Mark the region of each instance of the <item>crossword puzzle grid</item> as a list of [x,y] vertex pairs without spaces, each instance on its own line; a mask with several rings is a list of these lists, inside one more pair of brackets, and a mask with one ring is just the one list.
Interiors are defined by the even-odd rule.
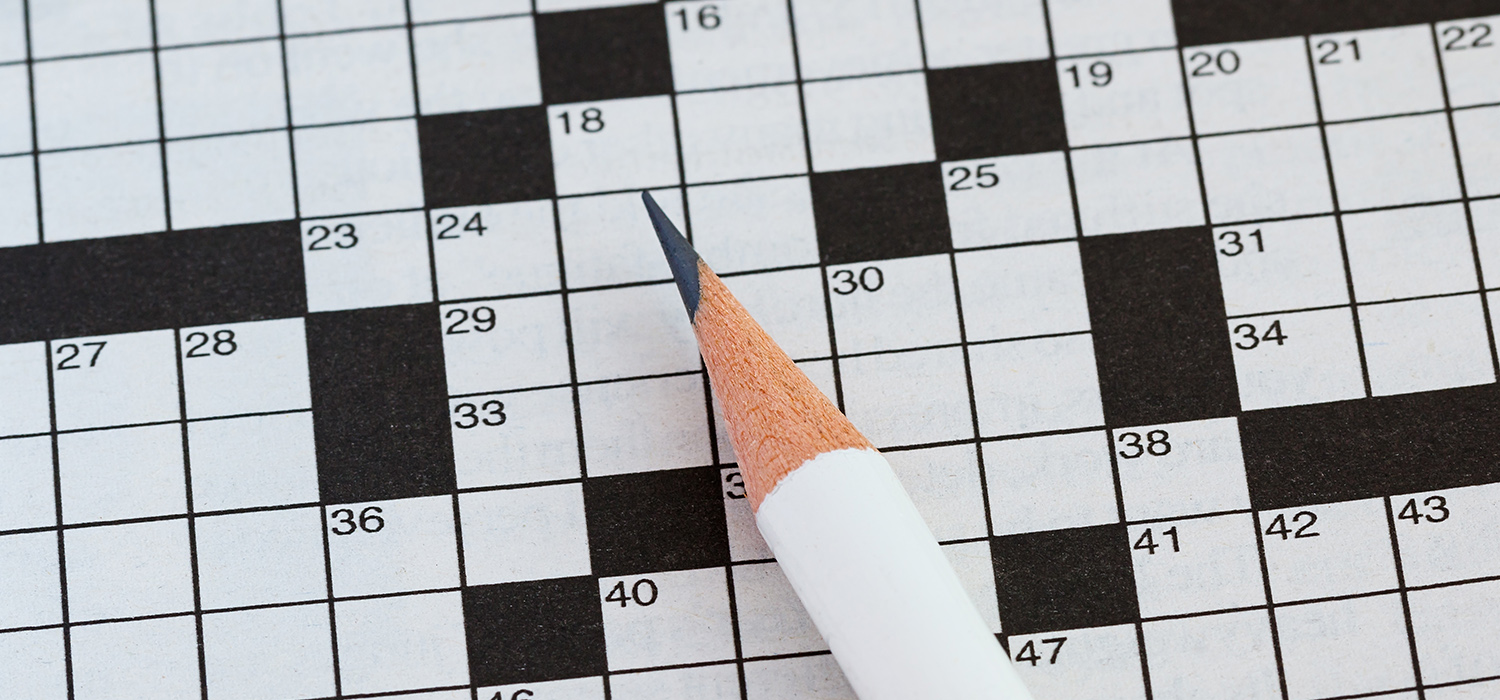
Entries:
[[1500,698],[1500,394],[1489,296],[1500,258],[1500,6],[1482,2],[1358,6],[1149,0],[718,0],[635,4],[581,0],[0,1],[0,243],[0,570],[0,697],[49,699],[406,697],[438,699],[851,698],[851,693],[758,534],[678,300],[637,198],[649,188],[753,313],[887,455],[1037,698]]

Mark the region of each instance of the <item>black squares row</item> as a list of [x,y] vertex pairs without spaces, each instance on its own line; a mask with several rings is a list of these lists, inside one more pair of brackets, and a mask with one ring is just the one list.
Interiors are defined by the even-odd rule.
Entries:
[[844,358],[839,363],[845,412],[877,447],[891,447],[972,438],[974,433],[963,354],[960,348],[950,347]]
[[421,117],[418,121],[423,186],[427,203],[434,207],[451,207],[546,199],[555,195],[553,168],[546,109],[541,107],[517,108]]
[[1075,147],[1188,136],[1191,131],[1182,84],[1182,70],[1176,50],[1162,50],[1103,57],[1059,60],[1057,67],[1069,144]]
[[1112,431],[1113,445],[1116,454],[1122,500],[1127,520],[1135,521],[1249,509],[1249,500],[1237,421],[1233,417],[1166,425],[1131,427]]
[[1075,181],[1081,225],[1085,235],[1151,230],[1200,225],[1206,220],[1194,148],[1189,141],[1167,141],[1137,145],[1093,148],[1074,151],[1070,154]]
[[1077,243],[1066,242],[957,253],[955,257],[966,337],[971,342],[1087,331],[1090,324],[1082,269]]
[[160,136],[156,107],[156,79],[151,53],[142,52],[36,63],[33,69],[34,82],[37,146],[42,149],[70,148],[155,139]]
[[959,160],[1061,150],[1068,140],[1055,66],[1050,60],[932,70],[927,73],[927,89],[937,155],[940,160]]
[[182,428],[178,423],[61,434],[57,439],[57,454],[63,522],[68,523],[115,520],[183,513],[187,510]]
[[902,485],[935,537],[941,542],[987,537],[984,492],[976,449],[971,445],[950,446],[890,452],[886,456]]
[[481,395],[449,399],[456,480],[460,489],[576,478],[580,475],[580,444],[572,389],[558,388],[517,393]]
[[1480,109],[1465,110],[1453,113],[1454,126],[1463,165],[1466,192],[1470,197],[1500,195],[1500,138],[1495,135],[1500,132],[1500,106]]
[[350,503],[324,507],[324,526],[328,531],[328,552],[333,592],[336,596],[359,596],[454,587],[460,584],[455,528],[455,506],[451,496],[432,496],[367,503]]
[[373,31],[330,34],[286,39],[285,46],[292,121],[297,126],[412,116],[415,112],[411,58],[407,33],[403,28]]
[[159,63],[163,133],[169,138],[286,127],[288,118],[281,43],[273,40],[163,50],[159,54]]
[[[1500,668],[1490,651],[1497,640],[1500,618],[1492,602],[1500,587],[1494,580],[1460,586],[1414,591],[1408,595],[1413,636],[1424,683],[1441,683],[1494,676]],[[1453,625],[1452,620],[1465,619],[1469,624]],[[1456,692],[1453,697],[1463,697]]]
[[1309,124],[1317,123],[1318,112],[1304,39],[1287,38],[1240,43],[1182,48],[1195,130],[1201,134],[1208,134]]
[[1280,655],[1289,698],[1301,700],[1368,693],[1412,687],[1415,680],[1412,665],[1412,654],[1401,597],[1395,594],[1279,607],[1274,610]]
[[954,295],[952,263],[948,255],[932,255],[827,268],[826,272],[834,328],[839,351],[844,354],[861,353],[955,343],[959,340],[958,310]]
[[691,183],[766,177],[806,173],[808,169],[806,142],[803,135],[801,100],[797,85],[781,85],[765,87],[697,93],[677,96],[676,105],[685,179]]
[[297,161],[297,187],[302,215],[313,217],[420,207],[424,204],[422,173],[415,122],[410,119],[341,126],[295,130],[293,139]]
[[[713,462],[708,432],[709,421],[704,375],[695,373],[687,375],[586,385],[579,388],[578,395],[587,475],[598,476],[706,465]],[[636,416],[651,415],[653,420],[643,423]]]
[[197,563],[198,589],[202,609],[230,608],[255,605],[319,600],[328,598],[328,577],[325,565],[321,515],[317,506],[284,510],[275,510],[200,517],[194,523],[194,552]]
[[1351,214],[1343,217],[1344,234],[1355,299],[1361,303],[1477,290],[1478,285],[1464,205],[1451,204]]
[[1130,526],[1128,532],[1138,600],[1142,617],[1168,616],[1266,604],[1254,518],[1249,513],[1167,521]]
[[1335,121],[1443,109],[1445,103],[1443,86],[1430,27],[1425,24],[1344,34],[1315,35],[1308,38],[1323,118],[1328,121]]
[[1018,434],[1103,425],[1103,418],[1094,345],[1090,336],[1083,334],[976,345],[970,348],[974,393],[981,436]]
[[0,153],[15,154],[31,152],[33,146],[30,93],[30,78],[24,63],[0,67],[0,106],[0,138]]
[[463,609],[468,637],[468,662],[475,685],[506,685],[504,699],[522,691],[537,693],[556,691],[555,698],[593,700],[604,697],[601,679],[579,677],[600,675],[607,670],[598,582],[592,576],[464,588]]
[[1199,142],[1199,153],[1211,219],[1216,222],[1229,222],[1332,212],[1333,206],[1329,174],[1324,157],[1321,132],[1315,127],[1203,138]]
[[567,329],[564,319],[563,298],[559,293],[439,306],[443,321],[443,354],[449,394],[474,394],[568,383],[570,377]]
[[1500,52],[1479,50],[1489,48],[1494,40],[1488,38],[1500,23],[1500,17],[1491,17],[1437,24],[1435,28],[1441,44],[1440,56],[1443,67],[1443,77],[1451,107],[1460,107],[1500,102],[1500,82],[1496,79],[1500,74]]
[[1241,407],[1246,410],[1337,401],[1365,397],[1364,379],[1352,314],[1346,307],[1306,312],[1282,313],[1231,319],[1226,326],[1231,344]]
[[587,382],[698,370],[700,366],[696,343],[690,324],[685,322],[681,298],[674,283],[651,284],[568,294],[568,302],[578,380]]
[[193,611],[195,605],[187,519],[177,519],[71,529],[63,533],[70,619],[74,622]]
[[808,177],[791,177],[735,183],[689,187],[687,191],[688,207],[692,217],[692,241],[696,250],[718,274],[724,274],[769,268],[817,264],[820,258],[810,183]]
[[312,312],[343,310],[426,302],[432,300],[433,293],[425,217],[420,211],[362,216],[304,220],[302,224],[303,267],[306,280],[308,310]]
[[[1199,697],[1225,697],[1268,698],[1281,696],[1278,664],[1267,611],[1262,609],[1147,622],[1142,625],[1144,652],[1154,697],[1175,700]],[[1212,674],[1202,671],[1212,668]]]
[[179,350],[183,358],[182,364],[186,417],[190,419],[249,413],[306,409],[312,407],[309,391],[304,324],[301,318],[286,319],[181,329],[178,333]]
[[[31,18],[30,27],[33,57],[46,58],[66,55],[149,48],[152,43],[152,15],[149,3],[142,0],[121,3],[91,2],[71,12],[38,12]],[[23,24],[23,16],[18,8],[13,18],[18,30]],[[76,18],[88,12],[89,21],[79,22]]]
[[0,247],[36,244],[40,241],[38,222],[34,158],[30,156],[0,158]]
[[48,350],[44,342],[0,345],[0,383],[7,387],[7,401],[0,405],[0,435],[17,435],[43,433],[50,429],[49,406],[50,400],[47,376]]
[[1050,53],[1045,12],[1040,0],[1008,0],[991,3],[977,3],[964,0],[922,0],[919,4],[926,59],[929,69],[1010,62],[1048,58]]
[[996,582],[999,593],[999,611],[1006,633],[1013,636],[1077,628],[1102,626],[1134,622],[1138,617],[1136,594],[1125,528],[1119,524],[990,538]]
[[[667,39],[667,26],[661,9],[652,3],[588,0],[542,0],[535,9],[540,13],[536,18],[536,39],[543,98],[549,104],[624,98],[666,94],[672,92],[672,72]],[[559,10],[575,10],[610,7],[586,11],[550,13]]]
[[42,222],[48,242],[152,232],[166,229],[166,203],[163,186],[161,151],[156,143],[43,154],[39,158]]
[[1110,2],[1106,0],[1063,0],[1047,3],[1056,55],[1063,56],[1168,47],[1176,45],[1176,38],[1171,3],[1167,0],[1131,0],[1127,2]]
[[1344,270],[1343,251],[1340,241],[1338,222],[1332,216],[1215,228],[1213,233],[1219,277],[1227,316],[1235,316],[1285,310],[1347,304],[1351,301]]
[[1495,370],[1483,307],[1478,294],[1360,306],[1358,310],[1364,354],[1368,367],[1371,394],[1378,396],[1495,382]]
[[1332,125],[1324,129],[1340,207],[1345,210],[1453,199],[1461,196],[1452,142],[1446,118],[1443,114],[1428,115]]
[[721,470],[715,466],[603,477],[590,477],[584,481],[583,494],[587,514],[589,559],[596,575],[618,576],[723,566],[730,562],[726,535]]
[[821,262],[832,265],[844,265],[868,261],[948,253],[952,247],[948,230],[939,165],[934,162],[813,174],[810,182]]
[[1341,596],[1393,589],[1398,583],[1388,520],[1383,499],[1368,499],[1261,512],[1257,514],[1272,597],[1277,603]]
[[1031,241],[1073,238],[1077,233],[1067,158],[1061,151],[942,163],[942,172],[945,200],[953,247],[957,249]]
[[7,574],[0,582],[0,629],[60,624],[62,620],[62,608],[61,571],[59,565],[58,532],[52,531],[0,536],[0,564]]
[[795,81],[797,74],[788,15],[788,3],[771,0],[752,0],[730,3],[690,0],[664,4],[674,86],[678,92],[685,91]]
[[312,413],[300,412],[190,422],[187,429],[192,481],[192,503],[195,512],[318,502],[319,496]]
[[0,658],[5,660],[8,675],[0,682],[0,690],[10,696],[44,698],[65,697],[68,691],[66,672],[66,658],[62,628],[0,633]]
[[480,21],[438,24],[414,27],[412,37],[420,112],[430,114],[507,108],[540,104],[542,99],[533,22],[529,16]]
[[582,486],[576,482],[555,485],[462,494],[458,499],[464,542],[465,581],[466,585],[483,585],[587,575],[592,572]]
[[467,299],[554,290],[560,287],[556,228],[552,203],[545,200],[431,210],[429,224],[439,297],[444,300]]
[[[921,72],[874,77],[814,82],[802,87],[813,170],[821,172],[929,161],[935,159],[932,121],[929,111],[926,79]],[[845,18],[848,14],[841,11],[835,16]]]
[[1080,629],[1063,630],[1008,636],[1009,651],[1016,669],[1028,688],[1038,697],[1084,700],[1144,700],[1146,696],[1139,645],[1134,625],[1115,625]]
[[[648,281],[670,280],[672,276],[648,219],[642,215],[642,199],[637,191],[558,199],[557,211],[562,240],[564,267],[569,288],[574,289]],[[679,223],[686,233],[688,221],[684,215],[682,190],[675,187],[652,191],[651,194],[671,220]]]
[[827,654],[750,662],[744,663],[744,673],[748,698],[755,700],[768,700],[774,698],[795,697],[801,693],[811,697],[822,697],[843,699],[856,697],[853,691],[834,658]]
[[[1102,432],[1091,431],[983,443],[983,454],[992,530],[998,536],[1099,525],[1120,522],[1120,511],[1116,499],[1115,479],[1109,453],[1109,436]],[[1070,504],[1065,508],[1058,508],[1059,503]]]
[[647,700],[660,697],[664,692],[681,693],[683,697],[701,698],[705,700],[738,700],[741,696],[737,663],[722,663],[715,665],[611,675],[610,680],[610,697],[622,700]]
[[57,525],[57,519],[50,439],[43,436],[0,440],[0,462],[6,465],[4,488],[0,490],[0,531]]
[[372,693],[469,684],[470,680],[467,654],[463,603],[458,591],[336,602],[334,609],[339,677],[345,693]]
[[1393,497],[1389,499],[1406,585],[1418,586],[1492,576],[1500,569],[1500,547],[1496,546],[1493,534],[1500,529],[1500,486],[1483,485]]
[[49,344],[53,378],[53,394],[57,428],[63,430],[180,419],[176,362],[176,341],[172,330],[158,330],[108,336],[76,338],[53,341]]
[[600,578],[598,584],[608,666],[615,670],[726,660],[735,658],[734,632],[729,603],[729,585],[726,568],[714,568]]
[[923,53],[916,4],[902,0],[877,0],[863,4],[859,13],[850,13],[847,5],[837,0],[806,0],[792,5],[802,79],[816,79],[923,69]]
[[620,190],[636,190],[680,184],[673,98],[668,95],[595,102],[557,105],[547,107],[553,169],[557,195],[567,195]]

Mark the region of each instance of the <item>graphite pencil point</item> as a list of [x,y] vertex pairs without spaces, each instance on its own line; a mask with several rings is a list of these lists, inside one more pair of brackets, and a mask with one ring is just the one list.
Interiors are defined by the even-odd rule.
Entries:
[[665,255],[690,319],[695,317],[700,299],[700,286],[698,266],[700,259],[694,249],[661,209],[649,192],[642,191],[642,198],[653,226]]

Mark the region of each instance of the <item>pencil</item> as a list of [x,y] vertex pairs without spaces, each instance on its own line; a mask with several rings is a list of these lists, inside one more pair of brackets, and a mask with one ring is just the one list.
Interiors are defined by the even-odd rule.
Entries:
[[887,462],[748,314],[646,192],[644,201],[690,319],[737,456],[747,496],[763,536],[854,690],[864,700],[910,700],[914,698],[1029,700],[1029,695]]

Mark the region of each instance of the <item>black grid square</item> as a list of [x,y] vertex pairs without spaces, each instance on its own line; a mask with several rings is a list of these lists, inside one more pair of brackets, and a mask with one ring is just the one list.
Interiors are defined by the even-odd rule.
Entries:
[[1062,150],[1066,145],[1065,127],[1055,65],[1052,61],[1031,61],[936,70],[927,72],[928,92],[936,153],[940,161],[948,161]]
[[462,596],[471,680],[479,686],[601,675],[607,667],[597,580],[590,576],[464,588]]
[[418,121],[424,189],[427,205],[434,208],[545,199],[554,196],[555,190],[546,113],[542,106],[422,117]]
[[730,562],[718,467],[705,467],[585,479],[584,491],[591,559],[594,572],[600,577],[670,570],[683,570],[726,565]]
[[812,174],[811,189],[821,260],[827,264],[843,264],[950,252],[952,247],[940,169],[937,163],[916,164]]
[[651,3],[625,7],[539,14],[535,22],[540,76],[545,103],[556,104],[667,94],[672,92],[673,85],[665,22],[661,4]]
[[1123,525],[1118,524],[996,537],[990,540],[996,575],[1000,617],[1008,634],[1023,634],[1125,623],[1137,620],[1139,616],[1127,531]]

